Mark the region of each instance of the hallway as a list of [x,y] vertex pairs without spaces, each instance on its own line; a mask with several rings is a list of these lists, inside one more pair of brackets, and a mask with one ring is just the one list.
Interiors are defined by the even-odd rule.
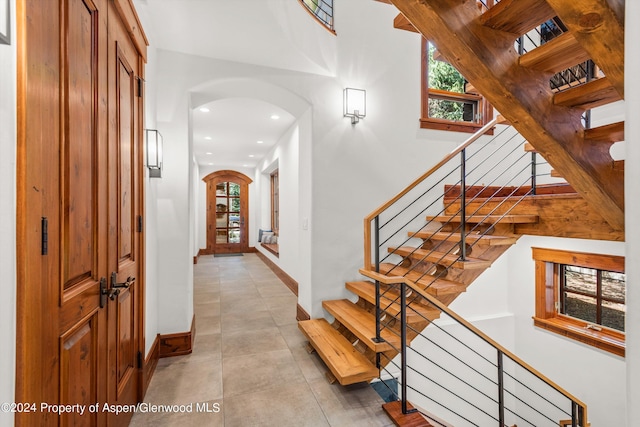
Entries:
[[[393,425],[381,408],[382,400],[368,384],[345,387],[327,382],[324,375],[326,369],[316,354],[308,354],[305,348],[306,341],[298,329],[295,317],[297,298],[255,254],[245,254],[241,257],[224,257],[202,256],[194,267],[194,308],[196,319],[196,336],[193,353],[186,356],[160,359],[144,401],[154,404],[193,404],[193,413],[136,413],[130,426],[306,426],[388,426]],[[212,412],[196,412],[198,402],[208,402]]]

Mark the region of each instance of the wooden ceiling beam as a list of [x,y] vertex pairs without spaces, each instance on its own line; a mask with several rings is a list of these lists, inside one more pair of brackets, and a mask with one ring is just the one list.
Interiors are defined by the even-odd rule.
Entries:
[[624,100],[624,20],[620,18],[620,2],[616,0],[582,0],[578,1],[558,0],[546,0],[558,16],[588,53],[592,60],[600,67],[620,96]]
[[624,176],[612,167],[612,159],[609,153],[591,144],[584,145],[584,129],[581,123],[581,110],[554,105],[549,82],[551,74],[525,68],[518,65],[518,56],[513,47],[513,34],[492,29],[483,25],[479,20],[481,13],[474,1],[446,0],[390,0],[417,30],[434,43],[438,49],[491,103],[572,185],[616,229],[624,229]]

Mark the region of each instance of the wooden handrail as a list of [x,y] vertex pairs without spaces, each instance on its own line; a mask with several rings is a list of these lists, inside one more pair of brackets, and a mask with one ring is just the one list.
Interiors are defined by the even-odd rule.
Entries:
[[567,391],[531,366],[525,362],[513,353],[498,343],[472,324],[454,312],[436,298],[418,286],[408,278],[400,276],[386,276],[380,273],[373,271],[360,268],[359,272],[365,276],[385,284],[398,284],[402,283],[406,285],[440,310],[475,334],[483,340],[537,377],[554,389],[582,408],[584,412],[584,419],[585,425],[588,425],[587,420],[587,407],[584,403]]
[[481,128],[439,162],[391,199],[364,218],[364,268],[368,271],[372,270],[371,259],[371,224],[372,220],[396,202],[414,188],[451,160],[462,151],[494,127],[496,124],[505,123],[505,119],[499,115]]

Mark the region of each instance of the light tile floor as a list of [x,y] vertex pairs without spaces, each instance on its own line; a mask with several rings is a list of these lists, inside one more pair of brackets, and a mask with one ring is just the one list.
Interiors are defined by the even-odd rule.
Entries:
[[[130,426],[239,426],[310,427],[321,426],[368,427],[393,425],[381,408],[382,400],[372,388],[365,384],[346,387],[328,383],[324,376],[326,368],[316,354],[308,354],[305,348],[306,340],[297,327],[296,314],[297,298],[255,254],[245,254],[241,257],[201,257],[194,267],[194,308],[196,319],[196,335],[193,354],[185,356],[160,359],[144,402],[167,405],[187,405],[193,412],[172,413],[164,412],[135,414]],[[206,406],[212,412],[204,412]]]

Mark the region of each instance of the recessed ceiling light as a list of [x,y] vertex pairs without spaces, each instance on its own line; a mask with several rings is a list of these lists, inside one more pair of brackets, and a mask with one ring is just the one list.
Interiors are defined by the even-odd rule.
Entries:
[[210,112],[210,109],[206,107],[202,107],[198,110],[205,113]]
[[208,155],[212,155],[212,152],[207,152],[204,154]]
[[212,140],[212,137],[208,136],[207,136],[203,139],[208,140]]
[[252,154],[250,154],[249,157],[252,158],[255,156]]
[[264,141],[260,140],[258,140],[257,143],[260,144],[264,143]]
[[277,120],[281,117],[278,115],[274,114],[269,117],[274,120]]
[[213,165],[213,163],[208,163],[208,165]]
[[243,163],[243,167],[247,167],[250,165],[244,164]]

